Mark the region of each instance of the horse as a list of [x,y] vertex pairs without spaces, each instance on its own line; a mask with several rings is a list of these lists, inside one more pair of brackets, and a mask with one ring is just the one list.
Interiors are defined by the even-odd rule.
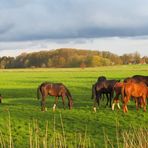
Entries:
[[107,80],[105,76],[100,76],[99,78],[98,76],[97,82],[101,82],[102,81]]
[[138,82],[142,82],[146,84],[148,87],[148,76],[138,75],[134,75],[132,78]]
[[112,106],[112,110],[114,110],[114,107],[116,103],[118,107],[118,109],[120,109],[119,100],[119,96],[121,96],[121,92],[123,85],[124,87],[124,82],[117,82],[114,86],[115,97],[114,97]]
[[138,110],[138,102],[140,98],[142,100],[139,102],[142,102],[144,111],[146,111],[146,99],[148,96],[148,88],[145,83],[141,82],[140,83],[134,82],[126,82],[128,83],[124,83],[124,84],[121,91],[122,95],[123,106],[123,110],[124,114],[126,112],[128,112],[128,110],[127,106],[128,102],[132,96],[135,99],[136,103],[136,107]]
[[[92,94],[91,99],[95,98],[94,97],[95,92],[95,88],[96,84],[105,80],[106,80],[106,77],[105,76],[102,76],[98,77],[98,78],[96,83],[92,85]],[[102,96],[101,97],[102,99]]]
[[146,84],[148,87],[148,76],[137,75],[134,75],[134,76],[123,79],[125,80],[123,81],[127,83],[128,82],[138,82],[136,83],[142,82]]
[[42,97],[41,104],[41,111],[45,111],[45,102],[46,98],[48,95],[51,96],[55,96],[55,101],[53,106],[53,110],[54,112],[58,101],[59,96],[60,97],[62,97],[63,107],[65,110],[65,97],[69,98],[68,99],[68,103],[69,109],[72,109],[73,103],[73,99],[71,94],[67,87],[65,85],[61,83],[55,83],[45,82],[41,84],[37,89],[37,96],[38,100],[40,97],[40,93]]
[[0,103],[2,103],[2,95],[0,93]]
[[[96,103],[97,103],[99,107],[101,95],[103,93],[105,93],[107,97],[107,101],[106,106],[108,106],[109,101],[110,103],[110,108],[111,106],[111,99],[112,101],[114,91],[113,90],[114,85],[119,81],[116,80],[106,80],[99,82],[94,85],[94,91],[91,93],[95,93],[92,95],[94,97],[95,95],[94,106],[94,110],[96,113]],[[109,93],[109,97],[108,95]]]

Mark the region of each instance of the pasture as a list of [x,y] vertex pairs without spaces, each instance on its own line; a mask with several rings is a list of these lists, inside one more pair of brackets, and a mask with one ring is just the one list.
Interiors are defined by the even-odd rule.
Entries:
[[[148,109],[146,113],[141,109],[136,111],[135,103],[132,100],[128,105],[129,113],[124,114],[122,110],[117,110],[117,107],[113,112],[110,107],[105,108],[106,98],[101,103],[100,109],[98,107],[96,113],[93,112],[93,100],[91,100],[91,87],[98,77],[103,75],[110,79],[118,79],[122,80],[127,77],[137,74],[146,75],[148,74],[148,65],[131,65],[127,66],[117,66],[107,67],[89,68],[81,69],[77,68],[69,69],[20,69],[0,70],[0,92],[4,98],[3,99],[0,105],[0,144],[6,145],[10,145],[10,139],[15,148],[24,148],[29,147],[33,138],[35,138],[35,142],[43,137],[48,135],[48,143],[54,139],[54,133],[64,136],[65,141],[69,147],[77,147],[77,144],[82,142],[83,147],[104,147],[107,145],[117,147],[123,147],[123,139],[122,137],[123,133],[132,129],[144,129],[148,130]],[[66,101],[66,110],[63,109],[61,98],[59,99],[55,113],[51,110],[54,103],[54,97],[47,97],[46,102],[47,112],[41,112],[40,101],[36,97],[36,89],[43,81],[56,82],[62,82],[68,87],[73,97],[74,103],[74,108],[68,111],[67,100]],[[32,134],[36,133],[36,135]]]

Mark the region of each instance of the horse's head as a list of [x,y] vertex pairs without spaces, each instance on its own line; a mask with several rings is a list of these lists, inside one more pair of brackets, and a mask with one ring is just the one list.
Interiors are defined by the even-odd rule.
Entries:
[[68,103],[69,109],[71,110],[73,106],[73,100],[71,98]]

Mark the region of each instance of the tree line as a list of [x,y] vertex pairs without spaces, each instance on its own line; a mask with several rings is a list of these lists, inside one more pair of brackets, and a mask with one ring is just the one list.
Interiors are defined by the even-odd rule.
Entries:
[[16,57],[8,57],[6,56],[0,57],[0,67],[1,69],[10,68],[48,68],[55,67],[59,68],[74,67],[82,67],[82,68],[86,67],[90,67],[105,66],[112,65],[131,64],[148,64],[148,57],[145,57],[147,56],[141,58],[139,53],[137,52],[129,54],[124,54],[121,56],[119,56],[110,52],[106,51],[98,51],[86,50],[76,49],[66,48],[62,48],[60,49],[53,50],[28,53],[23,53]]

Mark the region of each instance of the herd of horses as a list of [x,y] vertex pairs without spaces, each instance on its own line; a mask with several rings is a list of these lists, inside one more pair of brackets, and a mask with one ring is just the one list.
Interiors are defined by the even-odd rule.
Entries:
[[[116,104],[120,110],[119,100],[120,102],[120,99],[123,104],[123,111],[126,112],[128,111],[127,106],[128,103],[130,99],[131,98],[135,100],[137,110],[139,106],[143,108],[145,112],[146,110],[146,100],[148,97],[148,76],[136,75],[132,77],[125,78],[123,82],[120,82],[120,80],[107,80],[106,76],[101,76],[98,78],[96,83],[92,85],[92,97],[90,98],[94,99],[94,104],[93,108],[96,113],[96,107],[97,103],[99,107],[100,104],[100,100],[106,95],[107,101],[106,106],[108,106],[108,105],[113,108],[112,109],[113,111]],[[65,109],[65,99],[67,96],[68,100],[68,105],[71,110],[73,106],[73,99],[71,94],[67,87],[61,83],[56,83],[44,82],[38,87],[37,92],[37,98],[39,99],[41,94],[42,101],[41,99],[41,109],[42,111],[46,111],[45,102],[47,96],[55,96],[55,101],[53,107],[53,112],[57,106],[58,98],[62,96],[62,100],[64,109]],[[115,98],[114,96],[115,93]]]
[[[108,80],[105,76],[101,76],[97,79],[96,83],[92,85],[92,97],[91,97],[94,101],[93,109],[96,113],[96,107],[97,103],[99,107],[100,103],[100,100],[106,96],[107,100],[106,106],[111,106],[113,111],[116,104],[120,110],[120,106],[119,103],[121,99],[121,101],[123,105],[123,112],[128,112],[128,110],[127,105],[130,99],[131,98],[135,100],[137,111],[139,107],[143,108],[144,111],[146,111],[146,100],[148,97],[148,76],[136,75],[134,75],[134,76],[126,78],[121,82],[120,80]],[[46,101],[46,97],[49,96],[53,96],[55,97],[55,101],[53,107],[53,111],[55,111],[59,97],[62,97],[62,99],[64,110],[65,108],[65,99],[67,96],[68,100],[68,105],[69,109],[72,109],[73,105],[73,99],[71,94],[67,87],[63,84],[61,83],[57,83],[43,82],[37,89],[37,97],[39,100],[41,95],[41,111],[46,111],[46,106],[45,108]],[[0,93],[0,104],[2,101],[2,97]],[[115,98],[114,96],[115,93]]]
[[[136,75],[134,75],[134,76],[126,78],[125,78],[123,82],[121,82],[118,80],[107,80],[106,77],[102,76],[98,78],[97,82],[93,85],[92,86],[92,99],[94,99],[94,110],[96,113],[96,104],[98,104],[98,107],[103,94],[105,94],[107,99],[106,107],[107,106],[109,101],[110,103],[110,107],[112,107],[112,109],[113,111],[116,103],[119,109],[120,109],[119,101],[120,99],[123,104],[123,110],[124,112],[128,112],[128,110],[127,105],[131,97],[134,101],[135,99],[137,111],[140,105],[141,108],[142,106],[145,112],[146,110],[146,100],[148,97],[148,76]],[[113,99],[113,104],[111,106],[112,99]],[[115,97],[113,98],[114,95],[115,92]]]

